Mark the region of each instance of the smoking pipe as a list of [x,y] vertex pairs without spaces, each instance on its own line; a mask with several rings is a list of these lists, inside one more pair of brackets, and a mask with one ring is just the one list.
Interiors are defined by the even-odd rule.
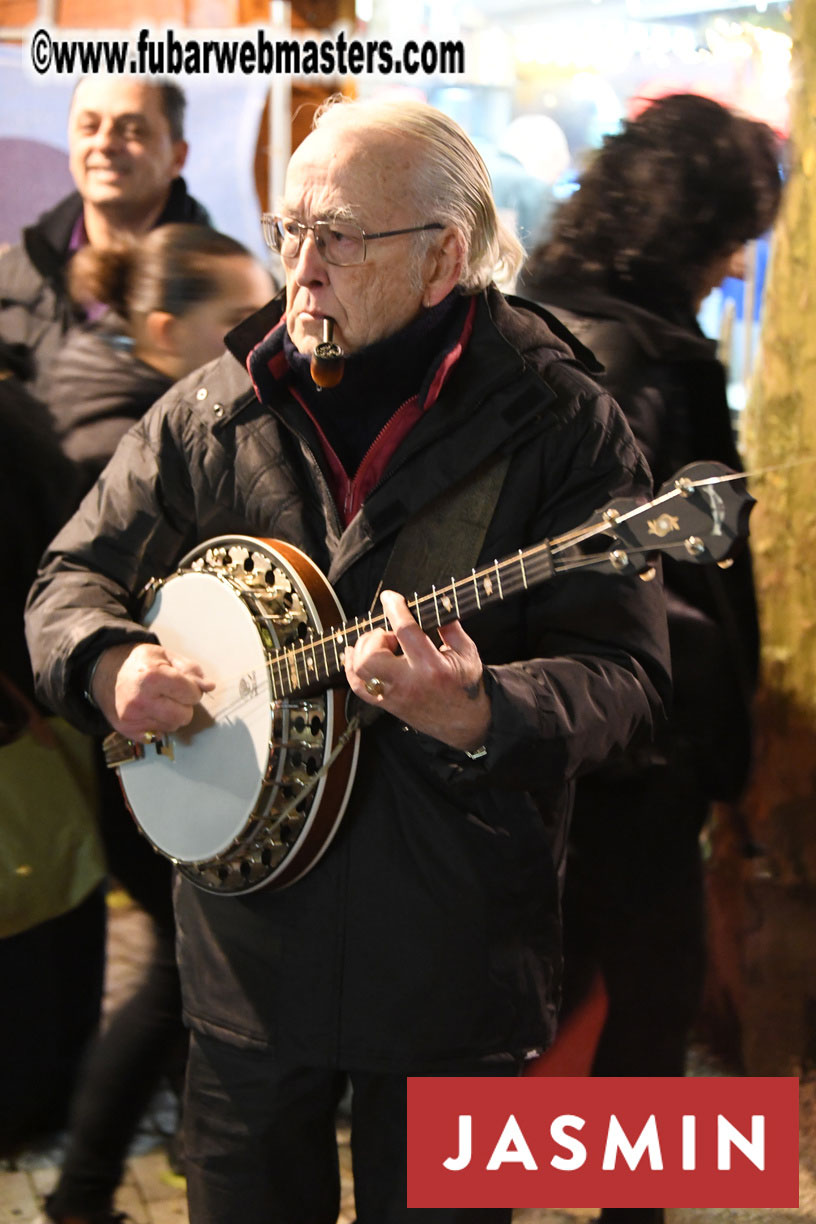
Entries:
[[319,390],[332,388],[338,385],[344,375],[345,356],[340,346],[333,342],[334,320],[326,316],[323,321],[323,340],[316,345],[310,363],[310,373],[313,381]]

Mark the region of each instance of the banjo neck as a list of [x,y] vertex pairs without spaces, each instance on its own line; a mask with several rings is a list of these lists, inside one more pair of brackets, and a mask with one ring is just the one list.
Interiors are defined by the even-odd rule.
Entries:
[[[654,578],[653,563],[657,553],[673,555],[684,561],[730,565],[730,558],[747,535],[747,520],[754,501],[744,490],[741,475],[716,462],[691,463],[666,482],[655,499],[644,504],[628,498],[611,502],[581,526],[551,540],[542,541],[448,583],[407,600],[408,608],[426,633],[457,620],[467,620],[489,606],[544,583],[560,573],[590,570]],[[344,677],[344,651],[373,629],[391,629],[385,614],[372,614],[342,621],[321,637],[310,631],[306,639],[272,654],[267,667],[275,701],[331,687]],[[601,550],[581,551],[596,539],[605,545]]]
[[[407,601],[408,607],[422,629],[428,632],[457,620],[468,619],[488,606],[546,581],[555,572],[550,543],[543,542],[484,568],[474,569],[466,578],[456,579],[421,596],[416,593]],[[391,629],[386,614],[370,615],[343,621],[324,636],[310,635],[304,642],[277,652],[269,660],[270,681],[275,700],[281,700],[305,692],[331,687],[344,676],[344,651],[354,646],[363,635],[375,629]]]

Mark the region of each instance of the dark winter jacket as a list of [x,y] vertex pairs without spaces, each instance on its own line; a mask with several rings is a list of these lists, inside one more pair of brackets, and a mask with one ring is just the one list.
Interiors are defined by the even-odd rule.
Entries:
[[[24,344],[31,354],[35,374],[29,388],[35,394],[47,399],[51,366],[63,336],[70,326],[83,319],[82,311],[71,303],[66,291],[65,270],[71,256],[71,240],[82,213],[83,203],[79,193],[72,193],[23,231],[21,244],[11,248],[0,257],[0,335],[7,344]],[[156,222],[157,226],[175,222],[186,222],[206,225],[210,223],[206,210],[188,193],[183,178],[173,180],[166,206]]]
[[64,452],[78,467],[81,496],[91,487],[114,452],[121,437],[172,385],[172,379],[134,356],[131,342],[113,314],[109,314],[100,325],[87,329],[72,328],[55,358],[52,368],[49,407],[56,435]]
[[[725,373],[712,342],[703,335],[693,317],[675,323],[625,301],[570,282],[542,277],[528,290],[560,319],[604,364],[601,383],[619,403],[652,470],[656,489],[682,466],[696,460],[716,460],[740,471],[726,396]],[[745,786],[751,755],[751,701],[758,668],[758,625],[749,549],[745,549],[728,571],[664,559],[664,576],[668,605],[674,692],[672,721],[657,742],[652,757],[664,757],[694,773],[702,792],[712,798],[735,799]]]
[[[318,865],[286,890],[266,888],[239,898],[214,897],[181,880],[177,892],[179,951],[187,1018],[194,1027],[236,1043],[276,1049],[282,1058],[319,1065],[398,1071],[541,1047],[553,1036],[560,958],[558,884],[573,778],[600,762],[656,716],[668,688],[664,607],[659,585],[584,571],[562,576],[488,609],[467,624],[484,660],[492,713],[486,756],[476,762],[385,715],[364,731],[356,780],[340,830]],[[434,400],[396,450],[383,476],[345,530],[330,490],[331,474],[315,427],[281,382],[265,406],[255,396],[241,362],[280,316],[276,302],[231,334],[234,352],[177,384],[124,438],[110,466],[50,550],[30,605],[29,634],[42,694],[78,724],[101,731],[100,719],[81,696],[88,663],[104,646],[152,639],[134,620],[134,594],[150,576],[168,574],[188,549],[215,534],[238,532],[283,539],[305,551],[327,573],[348,616],[370,608],[397,531],[421,507],[502,449],[513,455],[481,557],[491,560],[573,527],[614,496],[649,494],[649,477],[620,411],[592,382],[534,306],[514,307],[493,290],[477,299],[472,335]]]
[[0,520],[6,527],[4,574],[0,592],[0,670],[30,697],[34,696],[32,679],[24,633],[23,614],[27,595],[44,549],[76,505],[74,472],[71,465],[61,452],[53,436],[46,407],[30,395],[20,377],[19,356],[0,342]]

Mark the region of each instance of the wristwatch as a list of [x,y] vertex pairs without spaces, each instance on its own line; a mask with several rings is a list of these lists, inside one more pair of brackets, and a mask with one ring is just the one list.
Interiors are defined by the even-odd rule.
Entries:
[[92,688],[93,682],[97,668],[101,660],[102,655],[100,652],[96,657],[88,669],[86,675],[86,679],[83,694],[86,701],[95,709],[99,710],[100,708],[92,693]]

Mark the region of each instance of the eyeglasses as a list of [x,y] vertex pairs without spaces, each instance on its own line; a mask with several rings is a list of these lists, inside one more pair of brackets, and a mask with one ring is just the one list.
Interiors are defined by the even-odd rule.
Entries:
[[382,238],[445,228],[440,222],[402,229],[372,233],[368,233],[354,223],[342,221],[317,221],[312,225],[307,225],[290,218],[264,213],[262,217],[263,236],[268,246],[277,251],[283,260],[295,260],[298,256],[307,231],[312,231],[318,252],[325,262],[337,266],[350,266],[362,264],[365,260],[367,242]]

